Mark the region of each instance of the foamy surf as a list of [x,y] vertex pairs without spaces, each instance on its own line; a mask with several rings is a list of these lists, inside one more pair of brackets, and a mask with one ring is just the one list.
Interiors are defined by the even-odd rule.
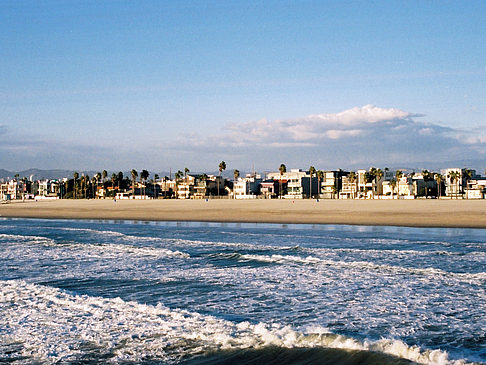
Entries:
[[416,346],[409,346],[398,340],[361,341],[348,337],[334,334],[322,328],[309,328],[304,332],[278,324],[273,324],[241,322],[237,323],[184,310],[170,309],[160,304],[154,306],[121,300],[72,294],[56,288],[32,284],[20,280],[0,281],[0,339],[2,344],[0,358],[6,361],[18,359],[48,363],[73,362],[85,359],[102,359],[106,362],[133,362],[156,361],[173,363],[212,356],[216,353],[252,350],[264,351],[269,348],[298,349],[339,349],[349,351],[363,351],[385,354],[423,364],[464,364],[464,361],[450,361],[445,351],[422,349]]

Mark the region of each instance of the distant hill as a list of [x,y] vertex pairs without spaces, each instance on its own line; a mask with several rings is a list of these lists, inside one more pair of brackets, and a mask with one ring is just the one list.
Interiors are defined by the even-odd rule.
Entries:
[[[20,171],[8,171],[0,168],[0,179],[10,179],[14,177],[18,173],[20,178],[26,177],[28,180],[32,176],[32,180],[49,179],[60,179],[66,177],[72,177],[74,172],[75,171],[69,170],[54,169],[52,170],[46,170],[31,168],[33,169],[29,169]],[[97,172],[85,171],[78,171],[80,175],[83,174],[91,176]]]

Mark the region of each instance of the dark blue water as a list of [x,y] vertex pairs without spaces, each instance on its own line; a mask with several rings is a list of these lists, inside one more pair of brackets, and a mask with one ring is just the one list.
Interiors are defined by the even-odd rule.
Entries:
[[311,225],[238,224],[2,219],[0,223],[0,360],[43,363],[89,361],[178,363],[183,362],[243,362],[244,358],[270,363],[280,355],[280,363],[291,363],[302,357],[311,363],[333,355],[327,351],[342,351],[347,356],[374,356],[384,354],[421,363],[453,363],[460,360],[486,362],[486,230]]

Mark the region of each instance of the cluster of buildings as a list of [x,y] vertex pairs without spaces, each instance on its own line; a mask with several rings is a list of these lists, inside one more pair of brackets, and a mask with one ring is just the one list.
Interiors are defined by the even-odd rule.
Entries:
[[65,189],[65,182],[69,180],[67,178],[60,180],[51,180],[47,179],[35,181],[31,179],[20,179],[16,178],[5,181],[0,181],[0,201],[16,200],[47,199],[58,199],[64,195]]
[[47,180],[17,179],[0,182],[0,200],[79,198],[149,199],[173,198],[178,199],[199,199],[220,198],[243,199],[303,199],[307,198],[322,199],[405,199],[428,198],[463,199],[486,199],[486,178],[479,175],[473,170],[456,168],[446,169],[440,172],[430,172],[426,170],[417,173],[413,172],[396,171],[375,169],[352,171],[335,170],[331,171],[317,171],[312,168],[308,171],[281,168],[280,171],[268,173],[264,176],[254,173],[241,177],[235,173],[234,179],[228,179],[221,176],[201,174],[187,174],[173,178],[166,177],[159,180],[143,180],[137,181],[127,178],[121,183],[114,180],[92,181],[88,179],[84,186],[74,179]]
[[456,168],[444,169],[439,174],[425,170],[421,173],[383,170],[373,168],[369,170],[359,170],[355,172],[350,172],[341,170],[329,171],[318,171],[312,174],[308,171],[293,169],[287,172],[276,172],[267,174],[265,180],[258,175],[251,175],[239,179],[234,183],[233,196],[237,199],[270,198],[301,199],[305,198],[328,199],[411,199],[422,198],[486,199],[486,178],[479,175],[473,170]]

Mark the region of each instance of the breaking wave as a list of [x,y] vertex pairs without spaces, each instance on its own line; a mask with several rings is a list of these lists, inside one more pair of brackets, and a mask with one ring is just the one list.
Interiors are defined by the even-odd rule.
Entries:
[[214,363],[216,359],[241,359],[240,363],[250,363],[256,359],[276,360],[275,354],[279,354],[282,363],[289,363],[296,356],[312,359],[317,356],[324,363],[325,358],[339,360],[344,363],[352,357],[361,357],[361,363],[377,362],[382,363],[400,363],[399,358],[422,364],[463,364],[463,361],[450,362],[445,351],[422,349],[416,346],[409,346],[401,341],[389,339],[374,341],[360,341],[356,339],[331,333],[324,328],[309,328],[305,331],[297,331],[289,326],[265,323],[233,322],[184,310],[169,309],[160,304],[154,306],[114,299],[72,294],[55,288],[32,284],[20,280],[0,281],[0,361],[30,360],[50,363],[83,361],[87,359],[120,362],[144,362],[157,361],[169,363]]

